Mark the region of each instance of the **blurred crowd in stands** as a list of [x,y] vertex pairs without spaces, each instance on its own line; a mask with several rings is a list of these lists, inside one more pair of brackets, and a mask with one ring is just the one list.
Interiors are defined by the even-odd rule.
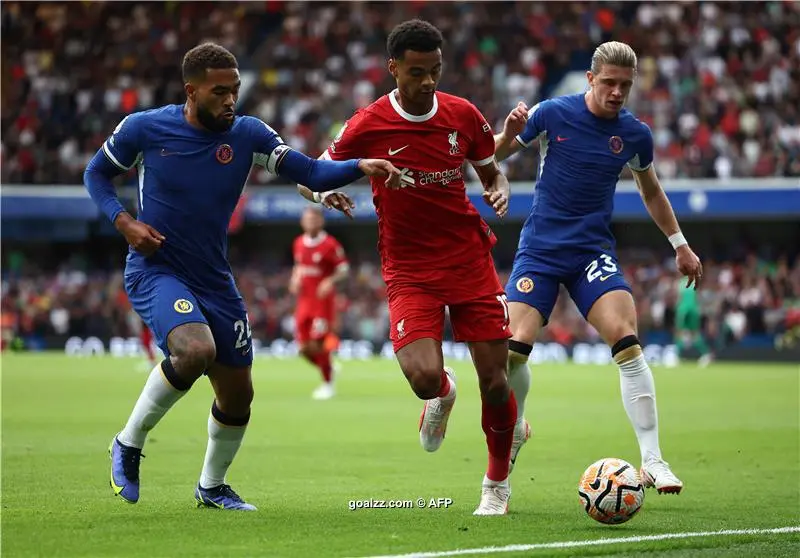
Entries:
[[[57,273],[47,274],[22,254],[7,254],[2,283],[2,328],[4,344],[14,338],[41,337],[56,335],[87,337],[136,336],[141,326],[140,320],[131,309],[123,288],[121,271],[100,272],[87,269],[80,256],[74,258]],[[751,337],[770,339],[800,325],[800,258],[793,262],[783,258],[768,262],[752,254],[740,262],[706,260],[704,278],[698,292],[705,337],[717,347]],[[679,281],[674,269],[674,260],[660,261],[650,250],[620,250],[620,259],[638,305],[641,338],[665,343],[673,338],[676,301]],[[388,337],[388,314],[383,283],[373,255],[351,253],[351,277],[341,285],[337,330],[342,338],[368,340],[382,344]],[[251,265],[234,265],[237,282],[247,303],[253,336],[262,341],[292,338],[295,300],[287,291],[291,269],[285,266],[269,266],[272,270]],[[568,344],[579,341],[600,342],[596,332],[584,321],[564,291],[540,340]],[[500,271],[504,283],[510,270]]]
[[[2,183],[81,184],[84,166],[114,127],[127,113],[184,100],[179,68],[183,52],[200,42],[214,39],[238,55],[245,80],[239,111],[260,117],[277,129],[289,144],[317,156],[352,112],[394,88],[385,63],[385,39],[392,26],[409,17],[424,17],[441,28],[446,38],[443,90],[471,99],[498,130],[507,112],[521,99],[529,104],[562,91],[557,88],[568,74],[587,69],[594,46],[610,38],[630,43],[639,52],[639,78],[629,106],[653,129],[658,173],[665,178],[800,176],[800,2],[613,2],[607,3],[527,2],[286,2],[270,0],[250,3],[4,2],[2,13]],[[505,167],[510,179],[531,180],[536,168],[535,157],[515,157]],[[258,184],[271,179],[258,170],[251,179]]]

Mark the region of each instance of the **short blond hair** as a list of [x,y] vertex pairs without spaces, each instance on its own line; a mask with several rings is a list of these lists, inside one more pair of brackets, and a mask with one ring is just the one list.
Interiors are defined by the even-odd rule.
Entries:
[[631,46],[625,43],[616,41],[609,41],[598,46],[593,53],[591,64],[591,71],[595,74],[599,73],[605,64],[628,68],[637,69],[637,57],[635,52]]

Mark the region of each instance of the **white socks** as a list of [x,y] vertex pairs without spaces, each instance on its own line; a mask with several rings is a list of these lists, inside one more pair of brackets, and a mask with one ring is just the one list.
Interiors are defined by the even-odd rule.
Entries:
[[144,388],[124,428],[117,437],[120,443],[141,449],[144,445],[147,435],[156,425],[167,412],[188,391],[179,391],[168,382],[159,364],[151,371]]
[[[209,438],[203,468],[200,479],[200,486],[207,489],[225,484],[225,478],[227,471],[240,447],[246,430],[249,417],[239,420],[232,420],[225,417],[216,407],[215,403],[208,419],[208,430]],[[219,420],[220,418],[228,422],[239,422],[244,424],[234,425],[225,424]]]
[[[623,404],[636,434],[639,444],[643,463],[655,459],[662,459],[659,443],[657,412],[653,374],[640,350],[637,356],[619,363],[621,392]],[[531,373],[526,356],[510,350],[508,362],[508,382],[515,395],[518,410],[517,425],[521,423],[524,415],[525,405],[531,382]],[[624,358],[620,353],[616,356]]]
[[653,459],[661,459],[658,435],[658,424],[654,382],[652,373],[641,351],[636,357],[619,363],[621,392],[623,404],[636,434],[639,444],[643,463]]
[[524,414],[526,398],[530,389],[531,377],[531,372],[527,362],[527,357],[514,352],[510,351],[508,361],[508,382],[514,394],[517,404],[517,425],[521,424]]
[[[118,441],[127,446],[143,448],[147,435],[175,403],[188,392],[176,389],[166,378],[160,362],[150,374],[143,390],[124,428],[117,436]],[[226,474],[242,442],[250,416],[242,419],[228,417],[216,408],[216,401],[208,418],[208,432],[209,438],[200,483],[203,488],[211,488],[224,484]],[[175,378],[176,383],[181,379]]]

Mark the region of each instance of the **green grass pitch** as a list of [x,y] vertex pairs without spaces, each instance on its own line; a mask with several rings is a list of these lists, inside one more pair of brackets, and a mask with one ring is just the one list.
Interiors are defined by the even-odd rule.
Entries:
[[[206,442],[206,421],[213,394],[204,379],[171,411],[152,434],[143,452],[141,501],[132,506],[111,495],[107,447],[113,435],[121,428],[147,376],[139,360],[10,354],[2,358],[2,556],[296,556],[301,557],[386,555],[706,531],[800,526],[800,379],[797,366],[716,364],[705,370],[689,365],[673,369],[655,368],[662,450],[686,487],[679,497],[648,492],[641,512],[627,524],[611,527],[592,522],[583,512],[577,494],[577,480],[587,465],[600,458],[614,456],[639,464],[637,444],[619,399],[618,374],[613,367],[554,365],[535,367],[527,414],[536,435],[522,451],[512,479],[513,493],[508,517],[473,517],[486,460],[476,379],[468,362],[455,363],[460,392],[442,449],[431,455],[419,447],[417,425],[421,403],[413,396],[394,361],[344,362],[336,400],[313,402],[309,395],[318,382],[316,372],[299,360],[257,360],[254,369],[256,396],[249,431],[227,479],[242,496],[260,508],[257,513],[232,513],[194,508],[193,490],[201,469]],[[507,552],[498,556],[639,556],[646,552],[670,556],[800,556],[800,533],[713,536]],[[412,500],[450,497],[454,504],[439,509],[349,509],[349,500]]]

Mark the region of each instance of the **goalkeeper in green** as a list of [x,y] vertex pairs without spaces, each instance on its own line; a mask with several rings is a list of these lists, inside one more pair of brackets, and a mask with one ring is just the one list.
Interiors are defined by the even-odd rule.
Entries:
[[680,280],[677,289],[678,293],[675,316],[675,325],[676,341],[679,357],[683,358],[687,346],[692,346],[699,351],[700,355],[697,363],[702,366],[707,366],[713,357],[703,334],[701,310],[697,292],[694,287],[688,287],[684,281]]

